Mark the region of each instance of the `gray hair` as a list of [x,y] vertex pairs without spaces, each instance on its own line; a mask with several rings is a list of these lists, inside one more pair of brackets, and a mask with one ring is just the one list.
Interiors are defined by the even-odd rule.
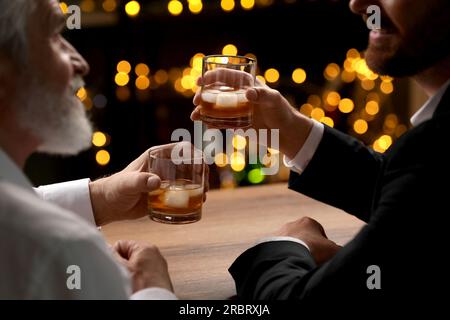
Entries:
[[15,61],[25,59],[27,50],[27,31],[28,19],[30,15],[34,10],[36,6],[36,0],[0,0],[0,53],[4,53]]

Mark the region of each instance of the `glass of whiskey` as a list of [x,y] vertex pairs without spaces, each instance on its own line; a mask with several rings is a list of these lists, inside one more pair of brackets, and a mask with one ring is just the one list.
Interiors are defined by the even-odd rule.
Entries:
[[189,144],[178,143],[159,148],[149,150],[149,160],[148,164],[149,172],[159,176],[161,180],[161,184],[159,189],[148,193],[148,206],[149,216],[152,220],[163,223],[174,224],[184,224],[196,222],[201,219],[204,194],[205,176],[205,164],[202,152],[194,148]]
[[210,127],[222,129],[231,128],[246,128],[252,125],[252,105],[246,98],[246,91],[255,85],[256,60],[242,56],[211,55],[203,58],[202,79],[202,83],[200,97],[200,113],[202,121]]

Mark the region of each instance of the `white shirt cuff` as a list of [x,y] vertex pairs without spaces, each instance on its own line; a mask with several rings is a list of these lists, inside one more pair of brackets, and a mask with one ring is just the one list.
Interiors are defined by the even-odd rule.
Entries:
[[317,121],[313,120],[313,125],[311,130],[303,146],[302,147],[292,160],[284,156],[283,159],[285,166],[289,168],[296,173],[301,174],[306,168],[309,163],[313,157],[322,139],[324,131],[324,124]]
[[79,180],[43,186],[34,189],[40,198],[46,201],[49,201],[65,209],[72,211],[87,221],[95,226],[95,220],[92,207],[89,188],[90,179],[83,179]]
[[311,251],[307,244],[303,241],[297,238],[285,236],[277,236],[275,237],[270,237],[264,238],[258,241],[255,245],[255,246],[263,243],[278,241],[289,241],[298,243],[304,246],[309,252]]
[[139,291],[133,294],[130,298],[130,300],[178,300],[178,299],[175,294],[168,290],[163,288],[154,287],[152,288],[147,288]]

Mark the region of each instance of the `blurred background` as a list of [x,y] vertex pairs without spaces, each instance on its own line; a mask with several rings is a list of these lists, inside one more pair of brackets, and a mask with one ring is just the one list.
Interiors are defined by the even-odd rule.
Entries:
[[[363,51],[366,46],[368,30],[361,18],[350,13],[347,0],[155,0],[148,1],[102,0],[61,1],[61,10],[66,13],[69,5],[78,5],[81,10],[82,29],[78,30],[67,30],[64,35],[79,51],[91,65],[91,72],[86,78],[86,87],[77,92],[95,126],[91,148],[76,157],[65,158],[35,154],[27,163],[26,172],[35,185],[40,185],[87,177],[94,179],[119,171],[149,147],[170,142],[173,130],[183,127],[193,132],[193,124],[189,117],[193,108],[192,99],[196,90],[196,79],[201,73],[202,56],[212,54],[236,54],[256,57],[258,64],[258,78],[279,91],[304,114],[356,137],[379,153],[384,151],[409,128],[409,117],[425,99],[423,94],[411,81],[394,79],[371,72],[365,63]],[[212,188],[233,188],[288,180],[289,170],[283,166],[281,156],[279,175],[266,177],[260,172],[263,166],[277,165],[264,158],[256,165],[248,165],[247,144],[244,138],[237,136],[231,141],[235,152],[229,157],[223,154],[216,155],[210,178]],[[269,153],[279,152],[270,148]]]

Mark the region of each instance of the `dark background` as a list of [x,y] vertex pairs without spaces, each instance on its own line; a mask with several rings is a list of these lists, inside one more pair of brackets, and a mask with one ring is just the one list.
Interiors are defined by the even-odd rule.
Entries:
[[[236,45],[239,54],[251,53],[257,56],[260,73],[273,66],[280,72],[281,78],[273,87],[281,91],[298,108],[305,102],[310,94],[320,95],[327,83],[322,73],[327,64],[334,62],[342,66],[349,48],[363,50],[367,43],[368,31],[361,17],[351,14],[347,1],[317,0],[264,1],[269,4],[263,5],[258,1],[252,10],[242,10],[238,0],[232,12],[224,12],[220,6],[220,0],[203,1],[203,11],[197,15],[189,12],[186,0],[182,1],[184,9],[180,16],[171,16],[167,9],[168,1],[156,0],[152,1],[140,1],[141,11],[137,17],[129,18],[124,10],[125,1],[117,1],[117,8],[111,13],[103,12],[102,1],[95,1],[95,10],[90,13],[82,12],[82,30],[65,31],[66,38],[74,45],[90,64],[91,72],[86,78],[88,92],[91,100],[99,93],[107,97],[107,105],[101,109],[93,105],[88,111],[96,129],[108,134],[110,138],[109,144],[103,148],[111,154],[111,160],[106,166],[100,166],[95,159],[96,152],[101,148],[93,147],[75,157],[65,158],[41,155],[35,155],[27,162],[26,171],[34,184],[45,184],[87,177],[94,179],[120,170],[151,146],[170,142],[170,135],[175,128],[187,128],[192,130],[193,125],[189,118],[192,108],[192,95],[184,95],[175,91],[172,82],[143,91],[135,89],[133,75],[128,86],[131,93],[129,100],[119,101],[116,97],[116,85],[114,81],[117,63],[122,60],[128,60],[133,67],[139,63],[146,63],[150,68],[151,75],[159,69],[185,68],[193,55],[199,52],[206,54],[221,53],[223,46],[230,43]],[[297,66],[307,71],[307,81],[299,86],[291,80],[291,73]],[[332,114],[337,129],[352,133],[346,120],[348,115]],[[366,137],[366,142],[383,130],[383,118],[378,121],[374,121]],[[213,186],[220,186],[219,172],[212,168]],[[387,114],[395,101],[390,98],[381,106]],[[351,96],[353,88],[353,84],[343,88],[342,96]],[[406,123],[405,112],[397,107],[399,119]],[[82,1],[67,1],[83,6]],[[403,94],[400,89],[395,95],[401,98]]]

